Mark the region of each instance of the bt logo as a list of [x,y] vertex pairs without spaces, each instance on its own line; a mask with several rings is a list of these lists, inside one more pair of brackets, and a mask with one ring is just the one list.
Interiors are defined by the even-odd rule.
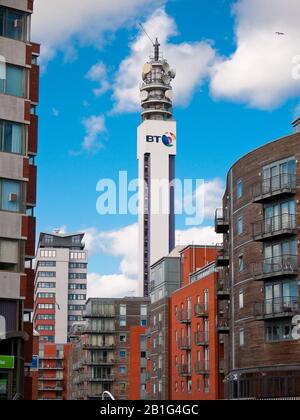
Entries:
[[150,135],[146,136],[146,142],[151,143],[158,143],[161,141],[167,147],[173,147],[175,144],[176,138],[175,134],[171,132],[167,132],[162,136],[152,136]]

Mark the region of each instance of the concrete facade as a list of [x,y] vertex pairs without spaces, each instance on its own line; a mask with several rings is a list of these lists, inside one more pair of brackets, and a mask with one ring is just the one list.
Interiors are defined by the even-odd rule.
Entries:
[[[0,355],[10,355],[15,357],[14,369],[5,371],[0,369],[0,380],[3,386],[0,399],[32,399],[35,372],[32,366],[33,342],[33,325],[32,321],[33,305],[33,292],[34,274],[32,264],[35,252],[35,221],[34,210],[36,203],[36,174],[35,157],[37,153],[38,117],[35,112],[39,94],[39,67],[36,63],[40,48],[37,44],[32,43],[30,37],[30,24],[33,7],[33,0],[0,0],[0,6],[4,23],[0,30],[0,55],[5,59],[5,78],[1,80],[0,99],[0,129],[1,133],[0,156],[0,181],[1,185],[0,214],[0,244],[1,248],[0,267],[0,317],[5,319],[6,330],[6,339],[0,342]],[[11,68],[18,72],[22,86],[12,77]],[[7,85],[7,79],[10,78],[9,89]]]

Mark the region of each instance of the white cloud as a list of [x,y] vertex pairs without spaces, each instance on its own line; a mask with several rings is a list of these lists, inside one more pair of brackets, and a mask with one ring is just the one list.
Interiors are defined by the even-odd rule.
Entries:
[[88,297],[90,298],[94,297],[103,298],[113,298],[132,297],[138,295],[138,283],[137,279],[129,279],[128,277],[121,274],[109,275],[101,275],[96,273],[92,273],[88,275]]
[[[158,36],[159,40],[162,45],[161,50],[163,54],[168,60],[171,66],[177,70],[177,76],[173,83],[175,95],[175,103],[182,105],[186,105],[190,100],[195,90],[201,86],[204,80],[209,75],[209,67],[215,58],[215,53],[209,42],[200,42],[176,44],[170,43],[170,38],[177,34],[177,28],[174,19],[167,15],[164,9],[157,9],[144,25],[149,34],[153,36]],[[120,65],[113,85],[115,104],[114,112],[130,112],[137,111],[140,106],[139,91],[138,87],[141,82],[141,77],[142,67],[152,53],[152,47],[145,33],[141,33],[132,44],[130,54]]]
[[94,94],[98,97],[102,95],[107,92],[110,88],[110,84],[108,78],[107,68],[103,62],[99,62],[97,63],[91,67],[86,76],[90,81],[97,82],[99,86],[95,89],[93,90]]
[[210,219],[214,218],[216,209],[222,206],[222,200],[224,193],[225,186],[223,180],[216,178],[217,179],[210,180],[202,184],[197,191],[196,194],[199,197],[203,197],[204,203],[204,219]]
[[166,0],[65,0],[39,0],[35,2],[35,12],[32,19],[33,35],[33,39],[37,42],[42,43],[42,56],[44,63],[53,59],[58,51],[62,51],[66,53],[68,58],[73,58],[76,53],[76,45],[79,43],[88,45],[93,44],[101,49],[106,33],[114,32],[124,25],[132,23],[135,18],[141,14],[147,13],[150,8],[157,7],[163,4]]
[[[288,99],[300,95],[300,82],[292,77],[293,66],[292,61],[294,57],[300,54],[300,27],[299,23],[300,9],[300,0],[239,0],[234,6],[233,11],[236,21],[236,39],[237,47],[232,56],[216,64],[212,73],[211,90],[214,97],[228,99],[249,104],[250,106],[265,109],[271,109],[283,103]],[[275,32],[284,32],[285,36],[278,36]]]
[[103,115],[97,116],[93,115],[89,117],[84,119],[83,122],[86,132],[83,142],[82,146],[84,150],[89,151],[96,151],[103,146],[102,140],[100,138],[100,134],[106,133],[105,119]]
[[210,226],[204,227],[194,228],[183,230],[176,230],[176,245],[181,245],[185,246],[193,244],[196,245],[214,245],[220,243],[221,239],[220,235],[215,233],[214,227]]

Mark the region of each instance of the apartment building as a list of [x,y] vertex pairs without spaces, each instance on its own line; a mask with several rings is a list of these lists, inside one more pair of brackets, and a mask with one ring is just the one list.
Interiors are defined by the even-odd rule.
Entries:
[[85,307],[87,292],[87,273],[88,255],[83,242],[84,234],[80,233],[71,234],[53,233],[41,233],[39,240],[36,258],[35,281],[35,300],[34,323],[36,329],[40,335],[40,341],[49,343],[64,344],[68,343],[68,334],[74,322],[78,322],[82,320],[82,314]]
[[88,299],[84,316],[85,323],[72,345],[69,356],[69,380],[70,384],[69,399],[97,400],[102,398],[103,391],[110,391],[117,400],[142,400],[146,398],[146,329],[148,325],[149,309],[149,298],[126,298],[122,299]]
[[64,345],[60,344],[40,343],[39,350],[39,362],[38,385],[38,400],[66,400],[68,393],[68,355],[70,347],[70,343]]
[[0,333],[1,337],[0,346],[0,399],[32,399],[32,379],[33,326],[32,322],[34,273],[32,263],[35,253],[35,221],[34,210],[36,203],[36,181],[37,169],[35,165],[35,157],[37,153],[38,123],[37,109],[39,93],[39,67],[37,63],[40,46],[31,42],[30,26],[33,4],[33,0],[0,0],[0,249]]
[[227,335],[225,342],[225,385],[226,397],[231,399],[250,398],[292,398],[300,396],[300,339],[298,322],[299,316],[299,202],[300,172],[299,168],[300,156],[300,119],[294,122],[295,134],[276,140],[249,153],[233,165],[228,174],[227,185],[223,202],[223,209],[216,211],[216,232],[223,234],[224,245],[217,258],[217,264],[222,272],[223,299],[227,296],[227,301],[220,302],[220,311],[218,327],[219,332]]
[[169,400],[169,357],[170,353],[169,342],[169,298],[172,293],[180,287],[180,252],[184,247],[177,247],[167,257],[163,258],[151,267],[150,274],[151,305],[150,306],[150,323],[148,333],[149,341],[148,356],[147,379],[148,385],[147,394],[149,399],[154,400]]

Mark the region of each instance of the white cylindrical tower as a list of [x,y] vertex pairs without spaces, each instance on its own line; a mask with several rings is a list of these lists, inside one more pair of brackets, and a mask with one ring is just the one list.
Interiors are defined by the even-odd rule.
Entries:
[[150,293],[150,266],[170,253],[175,247],[174,189],[171,182],[175,179],[176,133],[176,123],[173,117],[172,108],[173,93],[171,82],[177,74],[160,55],[158,39],[154,45],[154,56],[144,65],[142,76],[143,82],[140,87],[142,111],[142,122],[138,129],[138,143],[139,179],[141,183],[139,194],[140,211],[139,218],[139,294],[147,297]]

